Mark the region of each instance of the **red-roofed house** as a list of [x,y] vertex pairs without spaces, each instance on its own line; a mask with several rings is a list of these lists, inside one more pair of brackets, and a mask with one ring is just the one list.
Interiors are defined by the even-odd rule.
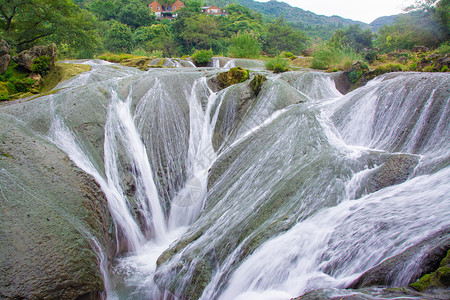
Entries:
[[225,10],[220,9],[219,7],[213,6],[205,6],[207,7],[202,7],[202,13],[205,13],[209,15],[226,15],[226,14]]
[[173,18],[177,17],[176,11],[186,6],[185,5],[185,4],[179,0],[176,0],[172,5],[164,6],[155,0],[151,3],[150,3],[149,7],[155,14],[158,18]]

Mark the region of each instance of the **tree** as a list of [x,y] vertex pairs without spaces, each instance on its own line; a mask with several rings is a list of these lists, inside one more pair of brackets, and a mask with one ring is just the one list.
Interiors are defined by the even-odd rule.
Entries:
[[358,52],[366,48],[372,48],[373,35],[370,29],[363,30],[359,24],[351,25],[347,28],[342,30],[336,30],[333,36],[330,40],[330,42],[338,46],[342,44],[348,46],[352,48]]
[[199,49],[207,49],[211,48],[217,51],[221,47],[220,43],[221,37],[221,32],[218,25],[217,21],[214,17],[203,15],[195,15],[184,20],[184,27],[180,33],[179,31],[179,36],[182,40],[186,49],[189,51],[194,48]]
[[132,42],[133,38],[133,34],[130,28],[126,25],[116,21],[112,21],[112,25],[105,35],[105,45],[107,50],[113,52],[123,52],[130,53],[133,48],[133,44]]
[[41,41],[62,43],[63,42],[79,48],[91,47],[96,44],[95,38],[93,32],[95,22],[95,18],[88,12],[83,10],[70,0],[10,0],[10,1],[0,1],[0,30],[10,44],[20,49],[26,48]]
[[120,11],[118,17],[118,21],[119,21],[130,26],[134,29],[141,26],[147,26],[155,23],[156,17],[149,12],[148,8],[144,5],[138,0],[130,0]]
[[283,51],[287,51],[292,52],[298,54],[305,49],[305,43],[307,39],[306,35],[302,31],[294,29],[286,24],[284,17],[279,17],[281,18],[276,19],[274,23],[269,24],[267,27],[267,32],[263,39],[263,49],[267,54],[277,55]]

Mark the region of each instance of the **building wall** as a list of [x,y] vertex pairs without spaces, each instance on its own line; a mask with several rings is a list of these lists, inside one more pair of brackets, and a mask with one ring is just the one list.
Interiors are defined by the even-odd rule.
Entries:
[[172,11],[175,11],[180,9],[184,7],[185,7],[184,3],[179,0],[175,1],[172,5]]
[[152,11],[156,13],[157,12],[161,12],[162,10],[162,5],[156,1],[153,1],[149,6],[152,10]]

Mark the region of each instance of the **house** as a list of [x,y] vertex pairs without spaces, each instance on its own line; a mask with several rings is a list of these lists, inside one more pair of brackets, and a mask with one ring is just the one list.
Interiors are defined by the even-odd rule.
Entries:
[[202,13],[205,13],[209,15],[226,15],[226,14],[225,10],[220,9],[219,7],[213,6],[205,6],[207,7],[202,7]]
[[179,0],[177,0],[171,5],[162,5],[158,2],[156,0],[149,4],[149,7],[152,12],[153,11],[158,18],[167,18],[171,19],[177,17],[176,11],[180,9],[185,7],[185,4]]

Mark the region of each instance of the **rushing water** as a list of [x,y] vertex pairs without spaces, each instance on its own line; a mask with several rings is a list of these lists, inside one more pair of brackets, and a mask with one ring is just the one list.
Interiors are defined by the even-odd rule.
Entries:
[[[110,212],[116,225],[118,249],[122,250],[105,274],[108,299],[198,298],[208,299],[288,299],[318,288],[345,288],[367,270],[417,244],[427,237],[450,226],[450,107],[450,77],[445,74],[388,74],[344,96],[337,91],[332,77],[323,73],[304,71],[269,76],[258,96],[254,97],[244,83],[215,93],[208,81],[218,70],[152,70],[147,73],[88,60],[93,67],[91,71],[60,85],[62,92],[48,97],[51,115],[49,138],[83,170],[95,178],[107,197]],[[403,272],[394,275],[393,285],[402,286],[410,282],[415,263],[411,260]],[[89,107],[89,114],[80,116],[65,108],[72,96],[83,106]],[[393,161],[400,168],[385,173]],[[85,132],[101,132],[101,137],[93,137]],[[225,69],[237,63],[231,60]]]

